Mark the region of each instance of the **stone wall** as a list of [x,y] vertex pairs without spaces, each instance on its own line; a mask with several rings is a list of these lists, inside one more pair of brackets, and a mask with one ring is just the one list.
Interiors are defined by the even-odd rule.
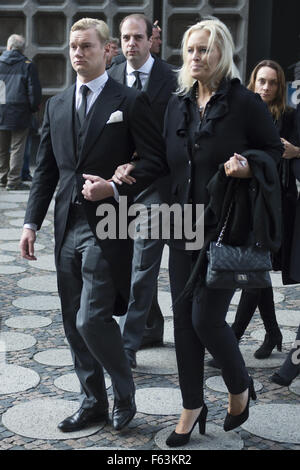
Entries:
[[85,16],[90,16],[105,20],[108,24],[113,36],[119,36],[118,26],[122,18],[128,14],[138,12],[144,13],[153,20],[158,19],[162,28],[162,58],[176,65],[180,65],[180,42],[185,29],[199,20],[200,16],[215,15],[225,22],[231,30],[236,44],[236,51],[235,60],[242,76],[245,76],[248,26],[248,0],[108,0],[17,0],[0,0],[0,52],[4,50],[8,36],[13,33],[23,34],[26,38],[26,55],[36,63],[43,89],[44,100],[69,86],[74,80],[74,74],[69,63],[68,54],[68,33],[73,22]]

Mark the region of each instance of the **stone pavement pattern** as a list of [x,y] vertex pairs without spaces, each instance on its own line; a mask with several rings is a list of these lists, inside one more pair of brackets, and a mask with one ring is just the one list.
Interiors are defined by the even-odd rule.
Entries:
[[[57,428],[58,422],[75,411],[78,406],[79,383],[73,371],[71,356],[63,331],[56,285],[53,251],[53,202],[50,207],[44,224],[38,235],[36,249],[37,261],[29,262],[20,258],[18,245],[28,193],[0,190],[0,212],[2,223],[0,231],[0,411],[0,450],[35,450],[104,449],[151,450],[168,449],[164,441],[177,422],[181,409],[181,404],[174,348],[173,327],[167,263],[168,249],[165,249],[159,279],[159,300],[165,319],[165,346],[157,348],[140,350],[137,355],[138,366],[134,373],[136,388],[137,415],[127,428],[118,433],[110,425],[100,426],[74,433],[62,433]],[[258,398],[256,402],[251,402],[250,418],[244,425],[233,432],[225,433],[222,428],[227,408],[227,398],[226,389],[220,373],[206,364],[205,375],[205,400],[209,410],[206,436],[199,436],[195,431],[186,449],[232,449],[236,450],[267,449],[300,449],[300,376],[289,388],[277,386],[269,381],[269,377],[282,363],[294,340],[300,317],[300,286],[282,287],[280,274],[272,273],[277,314],[284,338],[282,353],[275,351],[269,359],[260,361],[253,358],[253,353],[261,343],[264,333],[260,315],[256,313],[241,343],[241,349],[250,373],[254,377]],[[240,294],[236,292],[227,319],[231,324]],[[106,382],[111,408],[113,400],[110,377],[106,377]]]

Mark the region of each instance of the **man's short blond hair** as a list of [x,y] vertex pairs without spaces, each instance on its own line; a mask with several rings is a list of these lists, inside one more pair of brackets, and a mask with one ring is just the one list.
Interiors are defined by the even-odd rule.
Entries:
[[110,38],[108,25],[102,20],[99,20],[95,18],[83,18],[74,23],[71,29],[71,33],[75,31],[82,30],[95,29],[98,35],[99,40],[102,44],[106,44],[108,43]]

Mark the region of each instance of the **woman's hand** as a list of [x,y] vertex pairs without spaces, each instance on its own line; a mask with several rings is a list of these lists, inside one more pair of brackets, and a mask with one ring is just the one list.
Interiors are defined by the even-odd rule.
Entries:
[[297,147],[292,144],[283,138],[281,138],[281,141],[284,145],[285,150],[282,156],[282,158],[289,159],[295,158],[299,158],[300,151],[299,147]]
[[247,159],[241,155],[234,153],[234,154],[229,160],[224,163],[224,168],[226,175],[226,176],[230,176],[236,178],[250,178],[252,177],[252,173],[248,163]]
[[136,182],[135,178],[129,175],[134,168],[134,164],[128,163],[125,164],[120,166],[116,169],[114,174],[112,177],[113,182],[121,186],[123,182],[124,182],[131,185],[132,184]]

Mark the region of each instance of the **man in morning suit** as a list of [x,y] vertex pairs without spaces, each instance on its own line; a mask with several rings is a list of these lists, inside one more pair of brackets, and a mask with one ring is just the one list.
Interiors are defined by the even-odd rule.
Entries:
[[[136,368],[136,351],[142,346],[149,346],[162,343],[164,322],[157,298],[157,281],[164,244],[162,240],[157,240],[137,238],[134,243],[134,253],[133,257],[131,289],[127,315],[120,319],[120,325],[122,332],[125,351],[132,368]],[[120,25],[121,43],[122,51],[126,61],[112,67],[109,71],[109,75],[120,83],[141,89],[148,95],[155,118],[162,133],[165,110],[171,95],[176,90],[176,78],[171,66],[157,57],[152,56],[150,52],[152,45],[153,25],[143,14],[133,14],[124,18]],[[149,187],[136,197],[135,202],[143,204],[147,207],[164,202],[168,202],[168,178],[164,178]]]
[[[102,206],[85,200],[81,194],[84,173],[91,173],[108,179],[120,163],[129,162],[135,149],[158,174],[161,170],[160,163],[164,158],[164,143],[153,118],[148,100],[144,94],[121,85],[108,76],[105,69],[109,31],[105,22],[96,19],[84,18],[73,25],[70,34],[70,59],[77,76],[76,84],[47,101],[36,169],[30,193],[20,245],[22,256],[28,260],[36,259],[34,253],[35,231],[40,228],[57,185],[59,186],[55,201],[55,252],[59,292],[65,333],[70,345],[76,373],[81,384],[82,394],[81,406],[77,412],[60,423],[59,428],[65,432],[78,430],[97,422],[108,421],[108,402],[104,379],[103,368],[107,371],[112,380],[114,395],[112,422],[115,429],[119,430],[129,423],[136,411],[134,396],[135,389],[131,371],[123,347],[120,329],[113,316],[126,313],[129,295],[132,248],[130,239],[110,239],[100,236],[96,229],[99,218],[95,212]],[[112,197],[104,201],[118,211],[118,203]]]

